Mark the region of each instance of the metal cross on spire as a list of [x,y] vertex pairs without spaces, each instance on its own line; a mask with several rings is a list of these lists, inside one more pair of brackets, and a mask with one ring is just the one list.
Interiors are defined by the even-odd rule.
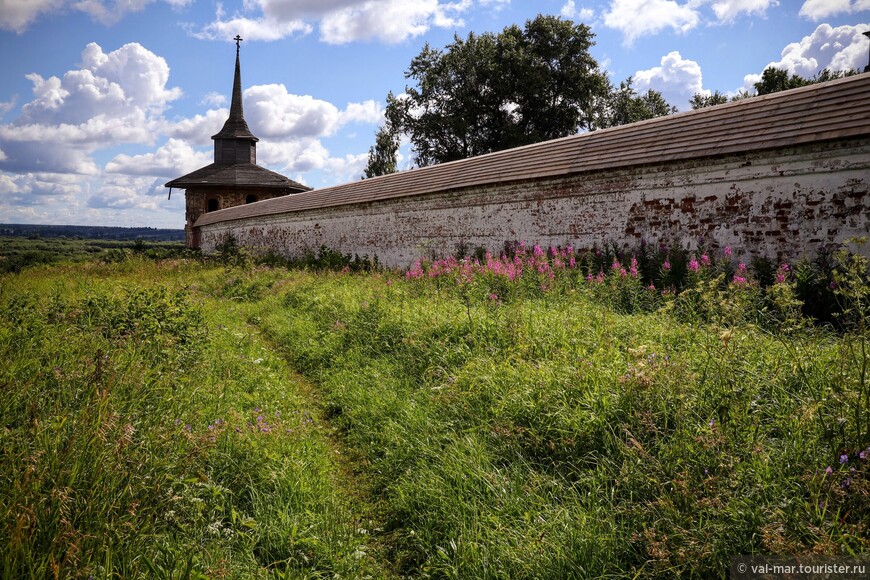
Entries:
[[237,36],[233,39],[236,41],[237,49],[237,53],[239,50],[240,46],[240,42],[244,40],[237,34]]

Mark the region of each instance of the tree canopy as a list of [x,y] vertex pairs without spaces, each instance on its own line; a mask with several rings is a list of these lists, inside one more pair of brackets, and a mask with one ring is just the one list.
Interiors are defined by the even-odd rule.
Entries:
[[611,90],[609,99],[604,108],[603,116],[597,123],[598,127],[603,128],[626,124],[661,116],[667,115],[677,112],[677,108],[668,104],[660,92],[650,89],[645,94],[638,94],[633,87],[633,79],[631,77],[620,83],[620,88]]
[[[790,75],[786,69],[779,69],[775,67],[767,67],[763,72],[760,80],[752,85],[756,93],[753,94],[745,90],[730,98],[730,101],[734,101],[792,89],[846,77],[859,73],[854,69],[835,71],[825,68],[811,78],[802,77],[794,73]],[[717,90],[712,95],[705,95],[697,92],[690,101],[693,110],[730,102],[728,97]]]
[[608,96],[609,82],[589,52],[594,36],[588,26],[552,16],[539,15],[522,29],[514,25],[506,28],[500,33],[469,34],[466,38],[454,37],[454,41],[442,50],[436,50],[427,44],[411,63],[405,78],[415,80],[415,86],[406,87],[406,97],[393,99],[387,106],[386,117],[394,130],[409,135],[417,164],[422,166],[455,160],[576,133],[579,129],[592,127],[591,113],[598,101]]
[[[397,159],[400,142],[399,136],[389,119],[376,131],[375,143],[369,150],[369,155],[363,178],[368,178],[395,173],[397,169]],[[390,92],[387,98],[388,105],[396,99]]]

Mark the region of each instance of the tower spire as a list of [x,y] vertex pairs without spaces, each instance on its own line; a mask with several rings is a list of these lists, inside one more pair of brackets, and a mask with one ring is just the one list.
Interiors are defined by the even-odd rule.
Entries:
[[259,141],[251,132],[244,118],[242,102],[242,97],[240,65],[240,43],[243,39],[238,35],[234,39],[237,47],[234,77],[229,117],[220,132],[212,137],[212,139],[241,139]]

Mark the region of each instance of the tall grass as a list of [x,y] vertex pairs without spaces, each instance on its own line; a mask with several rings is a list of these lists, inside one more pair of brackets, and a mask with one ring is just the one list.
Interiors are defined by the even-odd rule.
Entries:
[[731,554],[866,554],[870,547],[868,485],[870,442],[861,427],[866,367],[857,345],[867,345],[866,331],[835,332],[807,323],[787,286],[766,291],[746,280],[721,281],[700,271],[679,296],[657,294],[653,301],[640,279],[614,268],[599,279],[535,270],[529,278],[512,280],[467,261],[441,261],[449,275],[428,275],[425,265],[413,268],[405,281],[390,276],[308,275],[284,292],[263,302],[260,321],[270,336],[284,346],[293,365],[318,383],[332,422],[342,429],[346,442],[364,457],[374,497],[380,498],[384,516],[383,537],[400,572],[414,576],[458,577],[530,577],[725,575]]
[[299,393],[301,381],[253,330],[233,301],[220,298],[226,285],[222,269],[202,269],[194,262],[156,263],[135,259],[124,264],[71,266],[4,278],[0,290],[0,383],[3,395],[0,399],[0,548],[3,577],[173,577],[295,577],[379,575],[367,550],[364,528],[339,480],[331,446],[316,411]]
[[838,256],[825,292],[837,307],[827,310],[835,327],[808,318],[801,287],[820,286],[801,267],[774,266],[768,273],[691,255],[614,256],[605,251],[585,257],[528,249],[517,277],[500,257],[421,263],[406,274],[351,268],[345,257],[323,254],[345,273],[257,267],[236,251],[209,261],[141,259],[39,268],[0,278],[0,386],[0,474],[0,548],[6,577],[358,577],[521,578],[725,576],[730,556],[739,554],[867,555],[870,550],[870,392],[868,386],[867,263],[851,253]]

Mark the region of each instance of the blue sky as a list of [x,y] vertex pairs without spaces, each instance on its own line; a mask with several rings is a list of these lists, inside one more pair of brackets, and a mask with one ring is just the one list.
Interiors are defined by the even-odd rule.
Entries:
[[[718,90],[729,94],[748,87],[770,63],[808,77],[826,67],[863,69],[868,60],[868,39],[860,34],[870,28],[870,0],[223,0],[0,0],[0,223],[27,223],[183,227],[184,210],[181,192],[168,200],[164,182],[212,162],[212,136],[227,118],[235,51],[234,36],[240,33],[245,115],[254,134],[259,137],[258,161],[262,165],[316,188],[359,179],[382,115],[387,92],[403,93],[405,69],[426,42],[440,49],[457,34],[496,32],[544,12],[588,24],[596,36],[592,54],[616,83],[632,75],[639,90],[656,89],[682,111],[693,93]],[[404,146],[401,166],[410,166],[410,152]]]

